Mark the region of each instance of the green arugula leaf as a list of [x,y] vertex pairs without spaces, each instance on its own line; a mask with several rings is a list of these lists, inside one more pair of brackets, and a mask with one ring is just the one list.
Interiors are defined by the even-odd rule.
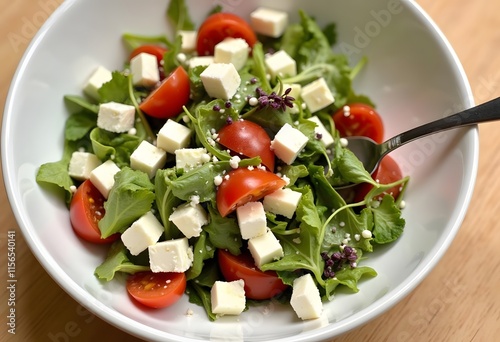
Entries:
[[99,106],[90,102],[86,99],[84,97],[73,95],[65,95],[64,100],[67,106],[70,113],[80,112],[83,110],[97,115],[99,107]]
[[36,179],[37,183],[42,184],[54,185],[64,190],[64,196],[66,204],[69,206],[73,193],[70,187],[74,186],[74,182],[68,173],[69,164],[72,153],[78,149],[79,145],[75,142],[65,140],[64,145],[63,156],[61,160],[56,162],[49,162],[41,165],[37,172]]
[[344,269],[337,272],[335,278],[331,278],[327,279],[325,289],[325,295],[326,299],[330,300],[334,292],[338,285],[342,285],[346,286],[354,292],[360,291],[357,285],[359,281],[362,277],[366,275],[374,277],[378,275],[373,268],[365,266],[358,267],[354,268],[349,267]]
[[181,199],[174,196],[171,186],[172,182],[176,179],[175,169],[161,169],[157,171],[155,178],[155,185],[156,205],[165,229],[165,240],[180,238],[184,236],[179,230],[169,219],[174,210],[174,208],[183,203]]
[[395,205],[394,198],[389,195],[385,195],[378,207],[370,207],[363,210],[369,210],[373,213],[374,225],[373,230],[374,242],[380,244],[386,244],[394,241],[400,237],[403,232],[405,225],[405,220],[401,216],[401,210]]
[[369,173],[365,170],[363,165],[353,152],[346,148],[341,151],[343,152],[340,156],[336,156],[335,163],[343,179],[348,183],[352,183],[357,184],[366,182],[377,186],[377,183],[373,179]]
[[126,104],[131,104],[129,96],[129,82],[128,77],[119,71],[113,71],[111,80],[105,83],[98,89],[98,93],[100,97],[102,103],[110,102],[114,102]]
[[97,127],[90,132],[90,137],[92,144],[93,151],[99,159],[104,161],[113,157],[113,161],[121,168],[130,164],[130,156],[139,145],[142,139],[136,135],[132,135],[124,133],[115,133],[104,130]]
[[211,305],[211,297],[210,288],[198,285],[195,281],[190,281],[187,285],[187,293],[189,297],[189,302],[200,306],[204,307],[205,310],[210,321],[214,321],[217,319],[217,315],[212,312]]
[[103,238],[108,237],[118,232],[122,232],[126,229],[135,221],[147,212],[151,210],[153,201],[155,200],[154,187],[149,178],[144,172],[133,170],[128,167],[125,167],[115,175],[115,182],[109,194],[108,200],[104,203],[105,214],[98,224]]
[[108,252],[108,254],[104,262],[96,268],[94,273],[99,279],[107,281],[111,281],[114,277],[117,272],[122,272],[126,273],[131,274],[142,271],[146,271],[150,270],[149,266],[143,266],[134,264],[130,262],[128,257],[126,248],[121,240],[118,240],[112,244]]
[[280,235],[279,239],[283,247],[284,253],[284,257],[276,261],[265,264],[259,268],[263,271],[271,270],[280,271],[285,271],[308,270],[313,273],[318,283],[323,287],[325,283],[322,277],[324,266],[324,262],[318,252],[320,249],[324,233],[323,228],[323,224],[317,208],[314,202],[314,198],[310,187],[306,186],[293,190],[302,192],[302,196],[295,214],[299,223],[300,232],[298,234],[286,235]]
[[82,112],[75,113],[68,117],[65,124],[65,139],[72,141],[76,141],[85,138],[92,129],[96,127],[96,115],[90,115],[85,111],[80,111]]
[[167,16],[175,28],[176,32],[182,30],[191,31],[195,29],[195,25],[190,16],[186,5],[184,0],[172,0],[169,4],[167,11]]
[[187,281],[198,277],[201,273],[203,269],[205,264],[205,260],[213,258],[215,253],[215,248],[207,237],[207,233],[204,231],[202,231],[199,237],[196,238],[193,247],[193,263],[190,269],[186,273]]
[[208,205],[207,207],[210,219],[208,224],[202,228],[208,233],[209,240],[214,247],[221,249],[227,249],[232,255],[239,255],[242,244],[242,240],[240,230],[236,218],[232,217],[222,217],[216,209],[212,205]]

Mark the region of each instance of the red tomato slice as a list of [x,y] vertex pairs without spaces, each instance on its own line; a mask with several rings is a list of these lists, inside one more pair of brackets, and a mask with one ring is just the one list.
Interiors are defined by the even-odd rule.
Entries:
[[237,120],[223,127],[218,133],[219,143],[234,152],[251,158],[259,156],[262,160],[262,164],[267,167],[270,172],[274,170],[275,157],[274,153],[271,149],[271,139],[263,128],[256,123],[246,120]]
[[163,308],[171,305],[178,301],[182,296],[186,288],[186,278],[184,273],[174,273],[166,272],[154,273],[150,271],[136,273],[128,277],[126,284],[127,291],[133,298],[143,305],[153,308]]
[[152,117],[164,119],[170,118],[178,115],[182,111],[182,107],[188,103],[190,94],[190,83],[188,74],[180,65],[166,78],[161,83],[158,88],[154,89],[144,101],[140,104],[139,108],[144,112]]
[[383,142],[384,134],[384,129],[381,117],[372,107],[365,104],[357,103],[355,104],[347,105],[350,108],[348,113],[343,109],[338,110],[333,116],[334,123],[336,128],[339,132],[341,137],[354,136],[365,136],[370,138],[379,143]]
[[[376,180],[381,184],[387,184],[395,182],[403,178],[402,172],[399,166],[393,158],[388,155],[386,155],[381,161],[378,167],[372,175],[372,179]],[[372,184],[364,183],[357,186],[355,190],[356,192],[354,202],[358,202],[363,200],[366,195],[373,187]],[[389,189],[389,190],[375,198],[379,200],[382,200],[385,194],[389,194],[396,198],[399,196],[400,192],[400,185]]]
[[70,219],[72,227],[76,234],[83,239],[92,243],[103,244],[110,243],[116,240],[119,236],[119,234],[115,234],[104,239],[101,238],[101,233],[98,226],[98,223],[105,213],[104,205],[105,199],[96,187],[92,184],[90,180],[85,180],[78,188],[76,192],[73,196],[70,205]]
[[162,65],[163,63],[163,57],[165,53],[167,50],[166,48],[158,45],[141,45],[133,50],[129,56],[129,60],[141,53],[147,53],[153,55],[157,58],[157,61],[160,73],[160,79],[163,80],[165,76],[164,73]]
[[230,252],[223,250],[218,250],[218,262],[222,273],[226,281],[233,281],[243,279],[245,284],[244,286],[246,298],[258,300],[269,299],[283,292],[288,286],[284,284],[274,271],[269,271],[263,272],[257,268],[251,255],[247,252],[237,256],[232,255]]
[[214,46],[228,37],[244,39],[251,48],[257,41],[257,37],[250,25],[242,18],[232,13],[215,13],[206,19],[199,28],[197,38],[197,51],[199,56],[214,55]]
[[217,191],[216,200],[219,213],[224,217],[228,215],[238,207],[252,201],[256,201],[273,192],[285,186],[286,182],[275,174],[271,172],[257,168],[250,170],[247,168],[238,168],[227,173],[228,178],[223,180]]

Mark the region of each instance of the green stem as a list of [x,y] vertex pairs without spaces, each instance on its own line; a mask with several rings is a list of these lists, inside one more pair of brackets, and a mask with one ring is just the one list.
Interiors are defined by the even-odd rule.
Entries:
[[148,122],[147,119],[142,111],[140,110],[139,105],[134,95],[132,80],[132,79],[131,75],[128,75],[129,89],[129,96],[134,106],[143,126],[150,141],[151,142],[155,140],[156,136]]

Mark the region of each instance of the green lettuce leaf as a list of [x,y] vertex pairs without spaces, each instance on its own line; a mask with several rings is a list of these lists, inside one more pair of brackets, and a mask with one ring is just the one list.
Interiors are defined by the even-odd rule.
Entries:
[[127,166],[115,175],[115,182],[109,194],[108,200],[104,203],[105,214],[98,224],[103,238],[109,237],[115,233],[122,232],[130,226],[135,221],[147,212],[151,210],[153,201],[155,200],[154,187],[149,178],[144,172],[133,170]]
[[117,272],[122,272],[126,273],[131,274],[142,271],[148,271],[150,270],[149,266],[137,265],[131,262],[128,257],[128,253],[126,248],[121,240],[118,240],[112,244],[109,250],[106,258],[104,262],[95,269],[95,275],[100,279],[107,281],[111,281],[114,277]]

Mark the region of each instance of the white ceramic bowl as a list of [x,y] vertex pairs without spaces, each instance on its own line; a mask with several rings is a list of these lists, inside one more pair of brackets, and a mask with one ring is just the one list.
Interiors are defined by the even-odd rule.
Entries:
[[[402,238],[372,255],[366,263],[378,270],[379,276],[361,282],[359,294],[339,293],[333,301],[325,305],[325,312],[320,320],[300,321],[289,307],[276,304],[254,308],[237,319],[226,318],[214,323],[209,322],[202,309],[190,304],[185,297],[174,306],[161,311],[144,311],[131,303],[120,280],[102,284],[93,275],[94,268],[103,260],[106,249],[84,244],[70,230],[68,212],[62,200],[38,186],[34,179],[37,169],[42,163],[59,160],[62,154],[64,121],[68,114],[63,103],[63,94],[79,94],[83,83],[98,65],[119,70],[127,55],[120,38],[123,32],[154,34],[170,31],[164,17],[167,0],[70,0],[63,3],[32,41],[15,75],[5,109],[2,134],[2,156],[4,177],[9,198],[20,227],[34,254],[57,283],[86,308],[112,324],[134,335],[150,340],[192,341],[198,340],[299,341],[316,341],[333,337],[361,325],[391,307],[416,287],[442,257],[458,230],[467,209],[475,181],[478,155],[478,131],[473,128],[452,131],[409,144],[392,154],[412,179],[406,195],[407,208],[403,211],[408,224]],[[366,55],[370,62],[357,79],[356,88],[374,99],[385,121],[388,136],[473,105],[472,95],[462,68],[450,46],[431,19],[412,1],[384,0],[363,1],[299,0],[274,0],[271,6],[289,11],[292,20],[297,20],[297,10],[301,7],[323,24],[333,20],[337,23],[341,50],[349,54],[353,62]],[[188,4],[194,19],[199,23],[213,5],[219,4],[246,17],[261,1],[238,0],[200,1],[190,0]],[[185,316],[189,307],[195,312],[192,317]]]

